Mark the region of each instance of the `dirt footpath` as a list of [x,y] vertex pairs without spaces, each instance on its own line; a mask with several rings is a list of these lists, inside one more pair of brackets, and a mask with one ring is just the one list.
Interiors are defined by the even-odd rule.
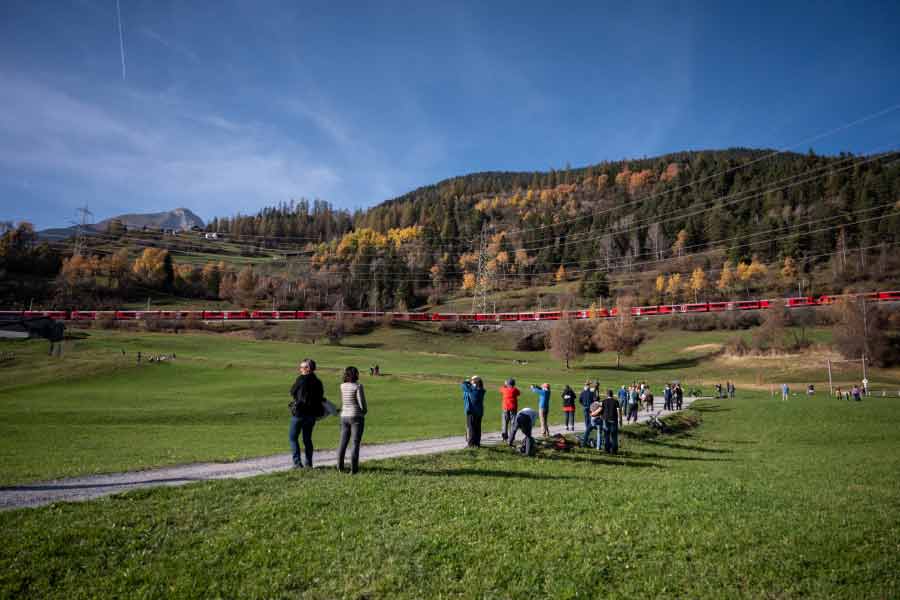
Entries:
[[[137,489],[160,486],[178,486],[200,481],[234,478],[242,478],[292,469],[292,459],[290,454],[275,455],[227,463],[197,463],[139,471],[56,480],[0,488],[0,510],[43,506],[51,503],[83,501]],[[398,457],[434,454],[461,449],[466,444],[464,435],[442,438],[371,445],[362,444],[360,461],[371,461]],[[336,450],[315,451],[314,462],[315,467],[336,467]],[[500,432],[483,434],[482,441],[485,445],[496,444],[501,441]],[[551,434],[566,433],[563,426],[550,427]],[[651,414],[643,411],[639,415],[639,422],[645,422]],[[684,398],[684,407],[690,406],[694,398]],[[668,415],[670,411],[663,411],[660,416]],[[578,427],[578,431],[583,431],[583,422]]]

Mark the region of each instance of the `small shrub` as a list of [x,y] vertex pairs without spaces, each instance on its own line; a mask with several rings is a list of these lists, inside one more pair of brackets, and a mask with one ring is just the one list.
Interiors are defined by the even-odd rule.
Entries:
[[543,332],[536,332],[534,333],[528,334],[516,341],[515,350],[520,351],[545,351],[548,345],[547,334]]
[[442,322],[439,328],[442,333],[451,333],[466,334],[471,333],[471,328],[464,322],[451,322]]

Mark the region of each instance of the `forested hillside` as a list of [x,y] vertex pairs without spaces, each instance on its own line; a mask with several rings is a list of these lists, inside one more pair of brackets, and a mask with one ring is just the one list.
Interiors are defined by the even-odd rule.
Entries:
[[[388,306],[421,302],[426,293],[436,303],[452,289],[475,287],[483,230],[487,283],[492,290],[578,280],[585,300],[623,287],[650,300],[792,288],[821,265],[831,265],[833,283],[827,291],[836,291],[842,286],[896,275],[890,250],[900,239],[900,169],[896,153],[869,157],[800,155],[762,150],[732,149],[723,151],[685,152],[649,159],[604,163],[579,169],[529,173],[488,172],[453,178],[416,190],[355,215],[319,210],[319,225],[310,231],[306,211],[298,211],[300,225],[295,227],[290,210],[266,211],[255,217],[239,217],[227,222],[232,232],[258,236],[312,234],[311,255],[310,272],[351,306]],[[620,282],[607,292],[609,280]]]
[[[263,301],[289,307],[408,308],[445,302],[450,296],[483,286],[487,293],[574,282],[575,302],[585,305],[626,294],[641,302],[667,302],[759,294],[830,293],[849,288],[899,286],[900,265],[894,257],[900,236],[900,153],[861,157],[844,154],[834,157],[744,149],[677,153],[648,159],[602,163],[584,168],[532,173],[486,172],[447,179],[351,215],[322,201],[281,204],[255,214],[213,218],[206,228],[225,239],[202,247],[195,241],[116,231],[86,242],[95,260],[64,261],[57,288],[72,283],[101,305],[153,287],[181,296],[222,299],[247,305]],[[26,232],[9,230],[0,246],[0,267],[11,272],[28,268],[28,256],[41,261],[42,273],[65,257],[66,249],[58,245],[37,251]],[[149,274],[134,252],[154,249],[153,265],[169,265],[166,272]],[[72,302],[85,297],[70,286],[56,297]],[[102,266],[117,252],[115,273]],[[255,257],[239,263],[233,256]],[[168,262],[157,250],[172,254]]]

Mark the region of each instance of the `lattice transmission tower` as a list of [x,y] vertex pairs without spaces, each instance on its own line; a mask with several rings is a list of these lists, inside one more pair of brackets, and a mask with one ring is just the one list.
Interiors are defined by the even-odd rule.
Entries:
[[88,208],[87,203],[84,207],[78,208],[76,212],[80,214],[80,220],[74,223],[76,227],[76,234],[74,240],[73,256],[81,255],[85,246],[86,228],[88,224],[88,218],[93,217],[93,213]]

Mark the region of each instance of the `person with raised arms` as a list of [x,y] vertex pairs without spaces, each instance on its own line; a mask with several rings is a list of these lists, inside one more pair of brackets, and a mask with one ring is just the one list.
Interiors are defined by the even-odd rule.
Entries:
[[536,385],[532,384],[530,390],[538,395],[539,407],[538,405],[542,437],[549,437],[549,414],[551,389],[549,383],[544,383],[539,387]]

